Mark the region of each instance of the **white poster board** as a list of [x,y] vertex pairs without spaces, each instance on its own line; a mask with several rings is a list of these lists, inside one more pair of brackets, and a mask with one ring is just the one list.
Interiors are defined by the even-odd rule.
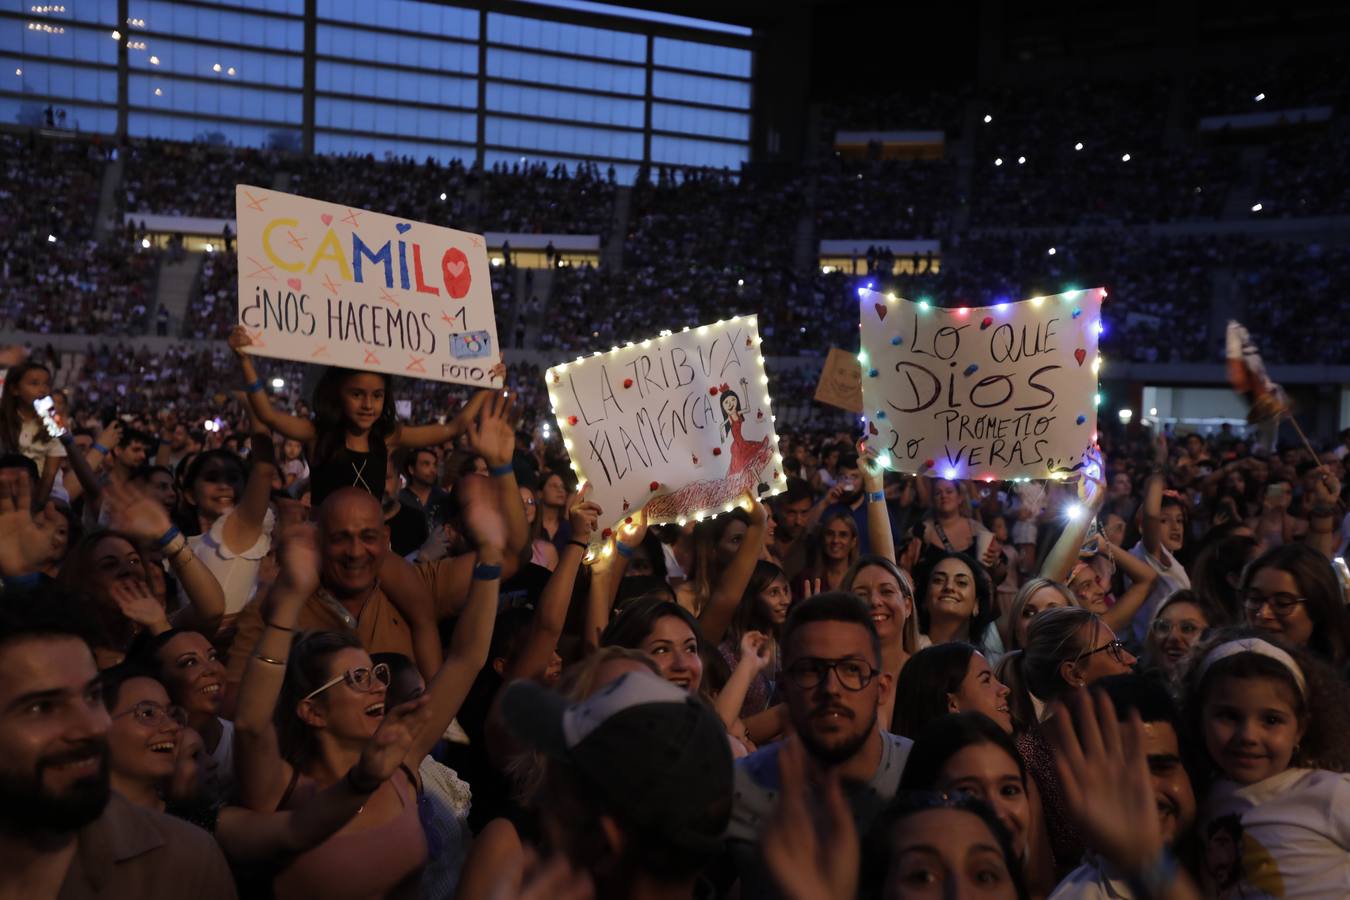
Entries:
[[938,477],[989,480],[1063,477],[1078,467],[1096,438],[1098,343],[1103,289],[1097,288],[984,307],[943,309],[860,288],[862,386],[867,430],[872,445],[889,454],[890,467],[910,474],[930,469]]
[[591,485],[589,498],[601,506],[606,527],[596,537],[597,542],[644,505],[651,524],[702,519],[729,510],[746,490],[763,497],[780,492],[786,485],[754,315],[671,333],[553,367],[545,375],[555,417],[579,479]]
[[499,386],[502,379],[488,376],[500,353],[495,324],[487,251],[482,236],[248,185],[236,186],[239,280],[239,321],[250,333],[254,355],[480,386]]

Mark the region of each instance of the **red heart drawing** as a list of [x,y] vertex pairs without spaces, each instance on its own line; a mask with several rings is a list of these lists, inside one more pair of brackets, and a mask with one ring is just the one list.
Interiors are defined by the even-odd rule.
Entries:
[[888,311],[886,305],[877,302],[874,307],[880,320],[884,320]]
[[302,283],[300,279],[296,278],[291,278],[286,282],[290,288],[296,291],[301,290]]
[[1079,348],[1074,351],[1074,356],[1080,366],[1083,364],[1086,354],[1084,348]]
[[868,424],[868,430],[870,434],[875,435],[880,435],[878,430],[873,422],[869,421]]
[[320,217],[322,222],[327,226],[331,225],[333,218],[332,214],[322,214]]

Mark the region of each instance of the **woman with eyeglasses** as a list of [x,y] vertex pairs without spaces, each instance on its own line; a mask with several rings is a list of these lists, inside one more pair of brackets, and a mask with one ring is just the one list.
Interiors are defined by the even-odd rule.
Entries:
[[174,774],[179,738],[188,718],[182,708],[172,704],[164,686],[147,671],[122,663],[103,672],[100,681],[111,721],[108,733],[109,771],[111,787],[134,804],[163,810],[163,793]]
[[298,897],[385,897],[415,890],[430,849],[417,809],[421,786],[418,768],[458,711],[476,675],[486,661],[496,609],[507,528],[502,512],[484,507],[469,524],[478,554],[468,598],[453,633],[445,661],[426,689],[424,715],[408,725],[414,734],[399,762],[399,773],[380,785],[372,784],[360,767],[362,752],[387,715],[403,716],[406,705],[385,713],[389,667],[374,663],[353,633],[310,632],[293,639],[304,602],[318,588],[321,557],[313,527],[297,525],[286,530],[280,548],[280,573],[270,592],[266,627],[244,671],[236,714],[236,761],[244,804],[257,811],[298,810],[326,790],[345,783],[352,792],[370,794],[359,814],[332,837],[293,858],[272,883],[277,900]]
[[1288,544],[1268,551],[1251,562],[1243,572],[1239,587],[1239,596],[1248,625],[1296,646],[1307,647],[1338,669],[1344,668],[1350,656],[1350,620],[1339,580],[1329,560],[1317,552],[1299,544]]
[[1192,648],[1201,640],[1207,630],[1220,623],[1196,591],[1182,590],[1175,593],[1162,603],[1150,625],[1149,633],[1145,646],[1145,659],[1148,666],[1157,669],[1174,681],[1179,680],[1183,673]]
[[1062,875],[1079,865],[1084,846],[1069,816],[1055,766],[1054,753],[1047,738],[1045,714],[1051,703],[1104,677],[1130,672],[1137,660],[1098,615],[1080,607],[1048,608],[1031,620],[1024,649],[1007,654],[997,675],[1010,687],[1013,715],[1023,729],[1017,738],[1017,747],[1039,789],[1057,871]]

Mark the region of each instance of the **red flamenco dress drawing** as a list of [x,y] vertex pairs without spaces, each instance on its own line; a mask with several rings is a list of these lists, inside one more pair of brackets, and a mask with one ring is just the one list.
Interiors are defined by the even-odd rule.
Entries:
[[[690,484],[673,493],[655,498],[646,505],[649,519],[667,519],[720,509],[747,491],[756,494],[762,481],[761,474],[770,464],[774,453],[770,437],[766,435],[755,442],[744,436],[745,411],[740,396],[724,382],[716,389],[723,419],[719,435],[721,441],[730,440],[728,470],[720,479],[702,480]],[[740,383],[744,391],[749,383],[742,379]],[[721,457],[720,448],[713,453]]]

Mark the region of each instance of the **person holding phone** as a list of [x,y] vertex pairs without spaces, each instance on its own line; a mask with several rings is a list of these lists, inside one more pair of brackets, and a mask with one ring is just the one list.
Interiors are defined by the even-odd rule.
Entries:
[[68,503],[70,497],[57,477],[67,453],[58,435],[51,434],[34,404],[50,396],[51,390],[51,372],[45,365],[32,361],[25,361],[9,369],[5,378],[3,394],[0,398],[0,452],[20,454],[34,462],[38,469],[40,479],[34,500],[40,507],[51,497]]

